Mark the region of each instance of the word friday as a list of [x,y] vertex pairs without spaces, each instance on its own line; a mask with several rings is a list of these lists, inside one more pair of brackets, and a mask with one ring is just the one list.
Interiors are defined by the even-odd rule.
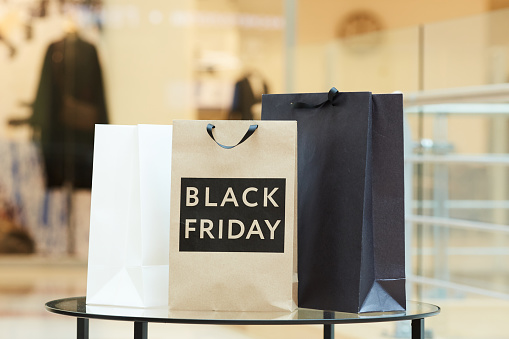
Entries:
[[[245,226],[242,221],[233,219],[228,221],[228,226],[227,239],[238,239],[242,237],[245,232]],[[208,219],[201,219],[200,222],[199,229],[200,239],[204,238],[206,233],[210,239],[215,239],[214,235],[211,233],[214,226],[213,221]],[[259,221],[254,219],[246,235],[245,239],[250,239],[254,235],[259,236],[260,239],[265,239],[265,237],[260,226]],[[188,239],[191,232],[196,231],[196,228],[191,225],[197,223],[197,219],[185,219],[185,238]],[[281,222],[281,220],[277,220],[273,226],[268,219],[264,221],[270,232],[270,239],[274,239],[274,233]],[[223,220],[219,218],[218,225],[218,233],[217,237],[222,240],[223,236]],[[235,233],[235,228],[237,229],[237,233]]]

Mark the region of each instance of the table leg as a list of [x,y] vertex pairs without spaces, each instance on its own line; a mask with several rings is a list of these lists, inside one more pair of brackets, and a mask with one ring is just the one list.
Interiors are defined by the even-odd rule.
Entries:
[[324,324],[324,339],[334,339],[334,324]]
[[135,322],[134,325],[134,339],[148,339],[148,323],[146,322]]
[[412,335],[411,339],[425,339],[424,321],[424,317],[420,319],[414,319],[411,321]]
[[89,319],[85,318],[77,318],[77,339],[89,339]]

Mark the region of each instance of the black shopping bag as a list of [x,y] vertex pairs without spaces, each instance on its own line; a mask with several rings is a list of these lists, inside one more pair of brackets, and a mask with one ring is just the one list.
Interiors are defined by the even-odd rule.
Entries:
[[358,313],[367,312],[404,310],[406,305],[405,296],[404,194],[403,159],[403,115],[401,94],[373,94],[369,92],[339,92],[334,88],[328,93],[280,94],[264,95],[262,99],[262,120],[298,120],[298,302],[300,307]]

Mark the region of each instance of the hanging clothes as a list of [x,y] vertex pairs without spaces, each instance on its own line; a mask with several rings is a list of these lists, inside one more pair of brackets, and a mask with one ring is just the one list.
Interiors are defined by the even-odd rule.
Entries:
[[229,119],[251,120],[255,118],[253,111],[253,107],[257,104],[261,103],[262,94],[268,94],[268,86],[262,77],[255,73],[251,72],[248,73],[236,82],[235,86],[232,106],[229,115]]
[[33,114],[29,121],[37,133],[41,145],[46,179],[46,187],[51,188],[60,187],[68,183],[75,188],[91,188],[94,138],[94,124],[108,124],[108,119],[101,68],[95,46],[83,40],[76,34],[69,34],[63,39],[49,45],[44,60],[39,84],[35,100],[33,104]]

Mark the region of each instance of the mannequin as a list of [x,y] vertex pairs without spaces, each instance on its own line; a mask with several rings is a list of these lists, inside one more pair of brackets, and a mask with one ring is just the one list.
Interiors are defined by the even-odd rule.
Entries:
[[268,93],[268,87],[264,79],[258,72],[253,71],[249,71],[244,74],[244,76],[236,82],[235,86],[233,102],[229,115],[229,119],[238,119],[247,120],[260,119],[261,115],[261,100],[262,94]]
[[46,174],[46,184],[47,188],[60,187],[70,183],[75,188],[91,188],[93,153],[94,125],[108,123],[101,68],[95,46],[81,39],[74,24],[68,22],[65,28],[66,32],[64,38],[51,44],[48,48],[45,56],[39,84],[35,100],[33,104],[33,114],[29,122],[39,134]]

